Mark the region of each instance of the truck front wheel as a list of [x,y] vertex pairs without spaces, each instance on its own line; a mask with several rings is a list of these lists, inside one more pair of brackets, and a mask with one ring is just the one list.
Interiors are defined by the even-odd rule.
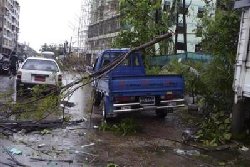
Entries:
[[244,108],[244,102],[245,101],[241,100],[236,104],[234,104],[232,114],[232,133],[235,137],[235,135],[238,135],[243,132],[245,119]]

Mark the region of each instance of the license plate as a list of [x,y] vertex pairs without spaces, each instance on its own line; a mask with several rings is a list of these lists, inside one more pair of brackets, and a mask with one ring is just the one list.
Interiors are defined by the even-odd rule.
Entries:
[[140,97],[140,104],[143,105],[155,105],[155,97],[153,96],[142,96],[144,97]]
[[177,105],[176,102],[169,102],[169,106],[171,106],[175,107]]
[[34,80],[36,81],[45,82],[46,81],[46,77],[44,76],[35,76]]
[[123,106],[122,105],[121,110],[127,110],[131,109],[131,106]]

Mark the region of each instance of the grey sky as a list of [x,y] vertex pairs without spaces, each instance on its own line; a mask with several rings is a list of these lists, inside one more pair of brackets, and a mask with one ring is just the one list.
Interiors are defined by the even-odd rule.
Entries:
[[66,40],[70,41],[71,36],[76,35],[76,30],[74,33],[74,26],[77,27],[78,21],[77,21],[80,14],[81,4],[81,0],[19,0],[21,10],[19,23],[20,25],[19,42],[23,43],[24,42],[28,43],[33,48],[38,51],[41,45],[45,43],[49,44],[54,43],[59,44],[57,43],[62,43]]

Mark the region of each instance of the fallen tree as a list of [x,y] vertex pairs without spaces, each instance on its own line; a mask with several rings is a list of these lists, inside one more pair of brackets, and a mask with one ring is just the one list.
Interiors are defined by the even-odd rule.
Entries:
[[[64,97],[67,96],[71,95],[73,93],[78,89],[94,81],[94,80],[102,77],[110,72],[118,66],[131,54],[137,51],[145,49],[165,39],[172,37],[172,32],[168,32],[164,34],[156,37],[150,41],[139,46],[131,49],[125,54],[123,54],[119,56],[112,62],[108,64],[102,68],[98,71],[87,76],[84,76],[64,86],[60,87],[61,94],[64,94]],[[64,120],[48,121],[43,121],[45,120],[41,119],[38,121],[11,121],[7,120],[4,121],[0,119],[0,127],[6,130],[14,129],[17,130],[25,129],[29,130],[33,130],[37,129],[55,127],[60,126],[64,124]],[[35,104],[40,105],[41,101],[44,100],[46,103],[45,99],[51,96],[54,96],[57,90],[53,89],[50,89],[52,90],[47,91],[51,93],[44,95],[45,94],[40,94],[34,97],[32,97],[26,101],[15,104],[0,104],[0,107],[4,106],[7,108],[11,108],[13,109],[9,111],[2,114],[6,118],[8,118],[13,115],[19,115],[23,113],[27,113],[27,111],[31,111],[33,109],[32,107],[27,110],[26,106],[29,105]],[[47,107],[49,103],[50,105],[56,103],[56,101],[53,103],[53,99],[51,100],[50,98],[47,100],[48,104],[46,104],[45,103],[45,107],[42,106],[38,109],[42,110],[40,109],[46,110],[46,106]]]

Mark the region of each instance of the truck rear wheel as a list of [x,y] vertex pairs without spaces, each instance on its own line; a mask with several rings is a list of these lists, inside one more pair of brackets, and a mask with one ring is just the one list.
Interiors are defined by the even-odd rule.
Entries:
[[157,117],[161,118],[165,118],[167,115],[167,111],[164,109],[160,109],[155,111]]
[[107,110],[107,106],[106,108],[107,104],[106,105],[107,102],[105,97],[103,97],[102,104],[102,118],[104,122],[109,123],[115,120],[113,119],[115,118],[107,116],[108,111]]
[[238,135],[243,132],[245,119],[244,108],[244,102],[245,101],[241,100],[236,104],[234,104],[232,114],[232,134],[235,135],[233,136]]

